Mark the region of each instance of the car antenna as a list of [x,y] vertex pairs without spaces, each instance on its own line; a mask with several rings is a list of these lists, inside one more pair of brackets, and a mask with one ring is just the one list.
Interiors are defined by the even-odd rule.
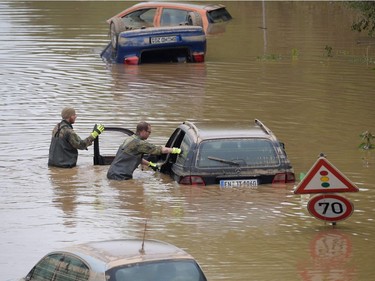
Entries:
[[143,254],[145,253],[144,246],[145,239],[147,227],[147,220],[146,218],[145,224],[143,236],[142,242],[142,246],[140,250],[138,251],[142,254]]

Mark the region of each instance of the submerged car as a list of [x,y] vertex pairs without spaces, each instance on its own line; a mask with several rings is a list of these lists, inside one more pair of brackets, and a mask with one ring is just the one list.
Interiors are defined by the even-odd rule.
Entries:
[[100,57],[111,63],[122,63],[130,65],[137,65],[143,63],[168,62],[194,62],[192,63],[204,62],[206,51],[206,37],[201,27],[195,26],[174,26],[176,27],[153,28],[137,29],[120,32],[116,39],[113,39],[102,52]]
[[218,184],[222,187],[256,186],[263,184],[289,183],[295,181],[294,171],[287,157],[284,144],[279,141],[269,128],[256,118],[254,126],[247,123],[232,123],[228,124],[220,123],[216,126],[208,123],[194,123],[186,121],[179,125],[167,142],[166,147],[180,147],[183,153],[177,156],[170,154],[161,156],[159,161],[164,163],[161,167],[161,172],[169,174],[180,184],[208,185],[213,184]]
[[[216,125],[208,123],[194,123],[186,121],[179,125],[170,137],[165,146],[181,148],[182,153],[178,155],[174,154],[164,154],[160,156],[151,156],[147,159],[157,163],[160,167],[160,172],[170,175],[176,181],[181,184],[194,185],[209,185],[216,184],[222,187],[252,187],[264,184],[270,184],[291,183],[295,182],[295,176],[293,168],[287,156],[284,143],[280,142],[269,128],[264,125],[260,120],[255,119],[254,126],[243,122],[226,124],[222,122]],[[110,164],[115,156],[104,156],[99,153],[99,137],[94,143],[94,164],[99,165]],[[123,132],[131,136],[132,131],[128,130]],[[111,127],[105,129],[112,130]]]
[[107,20],[110,26],[110,42],[102,52],[101,57],[107,61],[113,63],[135,64],[157,62],[204,62],[206,51],[206,33],[214,33],[213,25],[229,21],[232,17],[223,5],[206,4],[204,5],[164,2],[142,2],[127,9]]
[[[123,24],[123,28],[132,29],[137,29],[147,27],[160,27],[186,25],[201,26],[206,34],[215,33],[215,26],[230,21],[232,17],[224,5],[208,3],[204,4],[179,3],[169,2],[154,2],[142,2],[134,5],[126,9],[107,20],[107,22],[110,26],[110,37],[115,39],[121,29],[119,25]],[[121,18],[121,22],[117,20]]]
[[39,281],[43,280],[48,281],[52,280],[61,281],[145,281],[167,281],[171,280],[188,281],[205,281],[207,280],[200,266],[192,256],[183,250],[173,245],[157,240],[127,239],[85,243],[69,247],[56,251],[51,252],[42,258],[22,280],[27,281]]

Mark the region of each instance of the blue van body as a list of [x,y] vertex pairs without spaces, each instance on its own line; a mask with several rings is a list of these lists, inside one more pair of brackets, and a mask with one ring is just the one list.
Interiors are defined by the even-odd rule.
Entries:
[[112,47],[111,42],[103,51],[100,57],[111,63],[138,64],[148,62],[157,62],[161,61],[166,62],[203,62],[206,52],[206,37],[203,29],[199,26],[172,26],[170,27],[154,27],[131,30],[121,32],[118,36],[116,49]]

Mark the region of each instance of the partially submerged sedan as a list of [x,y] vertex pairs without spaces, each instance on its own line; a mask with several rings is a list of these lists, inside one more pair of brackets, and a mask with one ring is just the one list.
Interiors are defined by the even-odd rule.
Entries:
[[[295,176],[293,168],[287,156],[284,143],[280,142],[269,128],[264,125],[260,120],[255,119],[254,126],[244,122],[225,124],[221,122],[217,124],[184,122],[177,127],[166,143],[165,147],[179,147],[182,151],[180,155],[172,154],[148,157],[153,162],[158,164],[161,172],[169,175],[180,184],[195,185],[219,185],[223,187],[255,187],[262,184],[282,184],[295,182]],[[99,148],[99,136],[94,143],[94,165],[109,165],[112,161],[115,155],[101,155]],[[106,132],[112,131],[120,131],[131,136],[132,131],[119,128],[106,127]]]
[[39,261],[22,281],[48,281],[52,280],[61,281],[161,281],[175,280],[184,281],[205,281],[207,280],[200,266],[192,256],[183,250],[173,245],[157,240],[123,239],[87,243],[68,247],[58,251],[54,251],[48,254]]

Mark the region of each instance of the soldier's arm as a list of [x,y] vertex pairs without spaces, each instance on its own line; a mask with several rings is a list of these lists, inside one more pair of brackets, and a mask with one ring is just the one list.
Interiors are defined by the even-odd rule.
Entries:
[[74,148],[82,150],[87,149],[87,147],[91,145],[94,139],[91,135],[83,140],[72,130],[70,133],[69,138],[69,142]]

